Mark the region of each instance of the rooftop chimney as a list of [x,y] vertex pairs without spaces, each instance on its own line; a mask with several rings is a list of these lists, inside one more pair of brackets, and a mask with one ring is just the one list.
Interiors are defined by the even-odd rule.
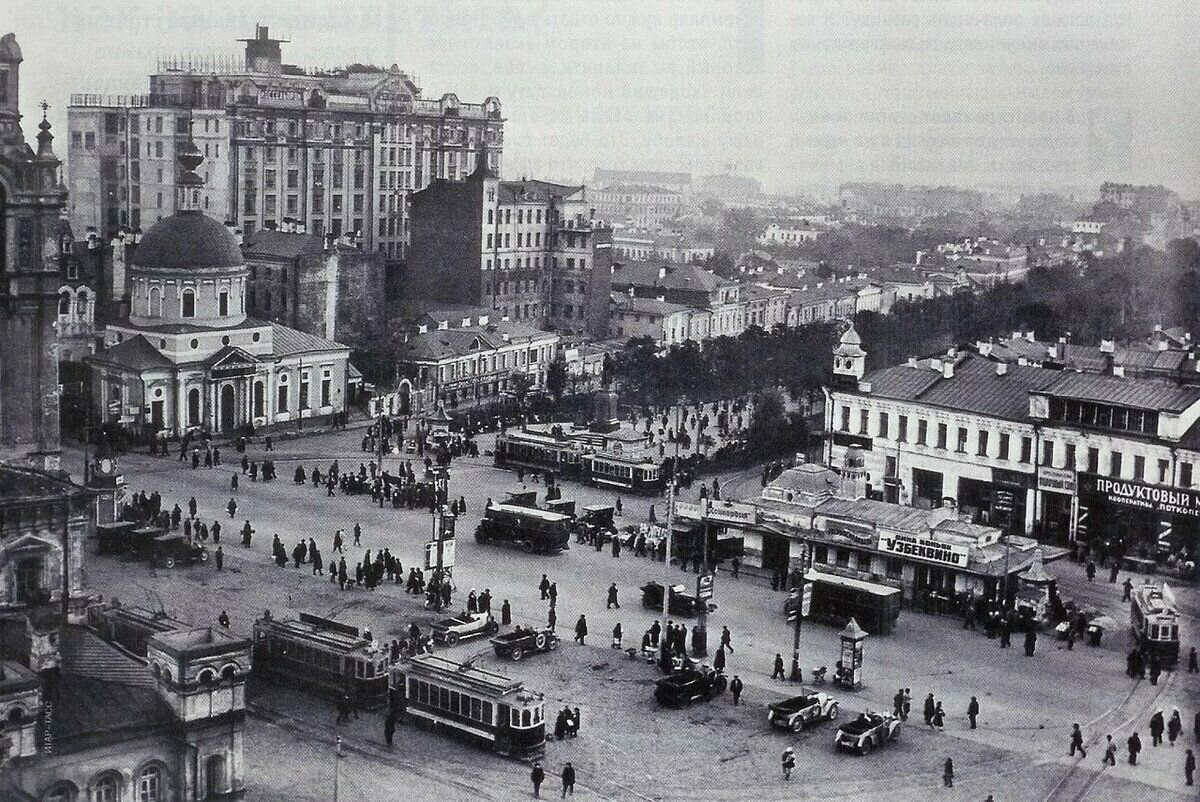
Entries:
[[1165,337],[1157,340],[1156,346],[1158,351],[1167,351],[1169,343]]
[[1035,342],[1035,335],[1034,331],[1030,330],[1025,332],[1024,337],[1029,342]]
[[955,364],[952,359],[947,359],[942,364],[942,375],[944,379],[950,379],[954,377]]
[[996,364],[996,376],[1005,376],[1008,371],[1008,364],[1004,362],[1000,362]]
[[977,341],[976,345],[978,353],[982,356],[987,357],[993,352],[993,344],[989,342]]
[[1101,353],[1110,354],[1115,353],[1115,340],[1111,339],[1102,339],[1100,342],[1099,349]]
[[913,368],[918,367],[918,359],[914,356],[910,356],[907,361],[908,367]]
[[1117,377],[1125,377],[1125,369],[1123,365],[1113,365],[1113,375]]

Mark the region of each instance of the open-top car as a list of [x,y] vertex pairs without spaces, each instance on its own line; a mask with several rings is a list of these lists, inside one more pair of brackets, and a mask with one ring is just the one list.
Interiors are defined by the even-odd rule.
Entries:
[[[701,601],[682,584],[675,584],[670,587],[669,613],[675,615],[693,615],[698,613],[705,602]],[[660,583],[652,581],[642,586],[642,603],[644,608],[660,610],[663,606],[663,587]],[[715,603],[707,602],[707,612],[714,612],[717,608]]]
[[868,712],[860,713],[856,719],[845,722],[839,727],[834,739],[835,749],[853,751],[863,755],[898,737],[900,720],[897,716],[889,713]]
[[769,704],[768,709],[768,721],[772,726],[799,732],[811,724],[837,719],[839,711],[838,701],[827,694],[819,692],[810,692]]
[[708,701],[723,693],[728,682],[722,673],[707,666],[696,668],[687,667],[657,681],[655,691],[655,698],[659,704],[671,707],[685,707],[697,701]]
[[535,629],[518,626],[512,632],[495,636],[490,639],[497,656],[515,661],[521,660],[523,656],[539,652],[552,651],[558,648],[559,642],[557,635],[549,629]]
[[435,642],[447,645],[453,645],[463,639],[467,639],[481,635],[494,635],[499,629],[499,625],[489,613],[475,613],[463,611],[453,617],[432,623],[432,636]]

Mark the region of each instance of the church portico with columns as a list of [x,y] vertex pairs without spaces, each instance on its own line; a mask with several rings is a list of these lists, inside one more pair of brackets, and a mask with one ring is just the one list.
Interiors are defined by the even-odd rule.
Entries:
[[93,401],[105,421],[153,434],[180,435],[189,430],[228,432],[250,425],[261,427],[303,418],[330,416],[345,410],[349,348],[336,342],[245,315],[248,270],[234,233],[198,210],[200,180],[195,170],[202,158],[191,142],[181,147],[180,211],[153,226],[136,246],[128,265],[129,316],[106,327],[105,350],[86,359],[93,371]]

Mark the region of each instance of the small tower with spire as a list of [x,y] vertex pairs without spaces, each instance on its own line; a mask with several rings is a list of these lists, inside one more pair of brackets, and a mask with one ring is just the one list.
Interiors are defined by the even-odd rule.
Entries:
[[177,158],[180,168],[180,172],[177,184],[177,211],[184,212],[201,212],[201,193],[205,183],[196,170],[204,158],[194,141],[191,132],[191,121],[189,120],[187,141],[178,149]]
[[850,386],[857,387],[858,382],[862,380],[865,374],[865,362],[867,354],[862,347],[862,341],[851,322],[841,336],[838,343],[833,352],[833,374],[835,384],[842,386]]

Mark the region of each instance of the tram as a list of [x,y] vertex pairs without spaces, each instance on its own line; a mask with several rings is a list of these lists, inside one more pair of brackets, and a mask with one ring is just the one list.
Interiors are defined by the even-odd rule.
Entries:
[[612,486],[640,494],[658,495],[665,486],[660,465],[642,458],[611,453],[592,453],[584,456],[582,460],[583,470],[582,478],[587,484]]
[[300,613],[297,619],[275,620],[267,610],[253,627],[253,651],[254,673],[332,698],[347,695],[361,707],[368,708],[384,704],[388,697],[388,672],[390,657],[389,652],[374,641],[369,631],[307,613]]
[[581,452],[578,444],[564,442],[554,437],[527,431],[502,432],[497,435],[494,452],[495,466],[502,468],[521,468],[553,473],[557,476],[579,478]]
[[440,655],[422,654],[401,661],[391,667],[391,703],[410,719],[437,731],[443,731],[503,755],[524,759],[540,757],[545,750],[545,707],[543,695],[525,689],[523,682],[467,663],[461,664]]
[[1158,657],[1161,663],[1168,666],[1178,662],[1180,646],[1178,616],[1174,595],[1166,584],[1148,582],[1134,589],[1131,595],[1131,609],[1130,614],[1131,630],[1135,641],[1141,650]]

